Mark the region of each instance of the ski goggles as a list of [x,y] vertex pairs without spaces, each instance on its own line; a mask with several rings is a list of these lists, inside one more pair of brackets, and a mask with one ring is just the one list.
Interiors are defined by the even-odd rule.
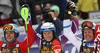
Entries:
[[92,29],[93,27],[93,23],[89,21],[84,21],[81,26],[82,28],[83,29],[88,28]]
[[50,31],[51,30],[55,31],[55,28],[51,27],[53,28],[42,28],[41,31]]
[[13,26],[11,25],[6,25],[3,27],[3,31],[13,31]]

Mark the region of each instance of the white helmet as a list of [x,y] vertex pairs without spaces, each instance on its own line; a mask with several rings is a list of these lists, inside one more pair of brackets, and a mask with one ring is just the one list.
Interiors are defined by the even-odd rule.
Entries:
[[53,33],[53,39],[56,39],[56,35],[55,32],[56,34],[55,30],[56,32],[54,24],[50,22],[45,22],[47,23],[43,23],[42,27],[41,25],[41,29],[40,32],[41,30],[42,39],[44,39],[43,35],[43,31],[51,31],[52,29]]
[[[4,25],[3,30],[4,31],[4,36],[6,40],[6,37],[5,37],[5,31],[14,31],[15,32],[15,37],[14,37],[14,40],[10,41],[9,43],[11,43],[14,42],[17,38],[19,36],[19,29],[18,26],[15,24],[10,23],[10,24]],[[6,41],[7,41],[7,40]]]
[[88,28],[93,30],[93,34],[95,38],[95,28],[96,24],[90,21],[84,21],[81,26],[82,30],[82,33],[83,37],[82,42],[84,39],[84,29],[87,29]]
[[55,31],[55,27],[53,23],[49,22],[45,22],[47,23],[43,23],[43,25],[41,27],[41,32],[44,31],[48,31],[52,30]]

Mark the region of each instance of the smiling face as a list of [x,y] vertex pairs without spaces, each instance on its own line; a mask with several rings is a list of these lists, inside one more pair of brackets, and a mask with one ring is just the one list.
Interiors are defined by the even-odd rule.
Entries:
[[9,42],[13,40],[14,40],[15,32],[13,31],[6,31],[5,34],[6,40]]
[[48,42],[52,40],[53,38],[53,31],[43,31],[43,35],[44,39]]
[[94,37],[93,32],[93,30],[91,29],[84,29],[84,37],[88,43],[89,42],[92,41]]

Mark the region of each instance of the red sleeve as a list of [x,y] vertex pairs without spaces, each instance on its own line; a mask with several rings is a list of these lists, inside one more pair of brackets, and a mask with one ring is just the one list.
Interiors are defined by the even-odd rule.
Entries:
[[1,47],[4,42],[5,41],[0,41],[0,49],[1,51]]
[[[35,34],[31,26],[30,25],[26,26],[28,27],[28,36],[29,48],[31,47],[35,40]],[[20,43],[20,48],[22,53],[28,53],[26,52],[27,50],[27,39],[24,40],[24,41]]]

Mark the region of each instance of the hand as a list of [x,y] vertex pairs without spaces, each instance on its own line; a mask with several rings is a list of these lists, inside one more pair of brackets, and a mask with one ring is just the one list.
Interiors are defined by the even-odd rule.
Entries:
[[66,6],[66,10],[70,9],[71,2],[67,2]]
[[66,11],[71,11],[72,12],[71,15],[77,15],[76,7],[74,2],[70,1],[71,2],[67,2],[66,7]]
[[43,13],[40,17],[41,21],[43,18]]
[[55,16],[54,12],[50,12],[47,14],[51,14],[51,15],[53,19],[57,17]]
[[[27,24],[30,24],[32,27],[32,22],[30,16],[27,20]],[[25,24],[24,18],[22,22],[24,23],[22,24]]]
[[65,11],[63,21],[64,19],[68,19],[72,20],[72,14],[71,16],[72,12],[70,11]]
[[64,14],[64,18],[62,19],[68,19],[72,20],[72,15],[75,15],[73,16],[77,15],[76,7],[74,3],[75,2],[67,2],[66,9]]
[[76,15],[77,15],[76,7],[75,9],[74,7],[71,9],[69,10],[73,13],[71,14],[75,16]]

